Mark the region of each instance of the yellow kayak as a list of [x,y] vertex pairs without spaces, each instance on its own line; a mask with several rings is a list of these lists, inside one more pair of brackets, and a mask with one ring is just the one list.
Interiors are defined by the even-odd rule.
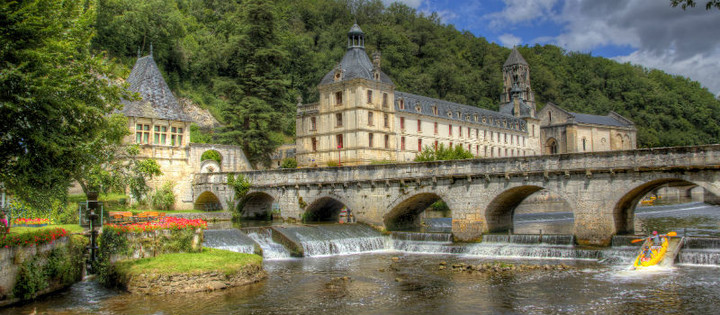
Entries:
[[667,237],[663,237],[663,241],[662,246],[658,249],[654,249],[651,247],[652,254],[650,259],[645,259],[642,249],[636,259],[633,265],[636,269],[655,265],[662,261],[667,251],[669,243]]

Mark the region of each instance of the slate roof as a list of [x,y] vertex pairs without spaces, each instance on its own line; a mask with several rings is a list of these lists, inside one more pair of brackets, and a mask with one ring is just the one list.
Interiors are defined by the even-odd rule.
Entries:
[[122,100],[124,107],[121,112],[127,116],[132,117],[139,117],[181,121],[192,121],[182,110],[180,105],[163,78],[153,58],[149,55],[138,59],[135,64],[127,80],[130,85],[129,91],[138,93],[143,99],[135,101]]
[[625,127],[630,127],[631,125],[618,120],[614,118],[609,116],[605,116],[586,114],[577,113],[569,112],[570,115],[574,116],[575,122],[580,123],[593,124],[610,126]]
[[[375,81],[372,70],[373,70],[373,64],[369,58],[363,46],[350,46],[341,61],[338,65],[343,72],[342,79],[338,82],[361,78],[366,79],[371,81]],[[336,67],[329,71],[323,78],[320,83],[321,85],[335,82],[334,77]],[[355,23],[348,33],[348,35],[363,35],[363,33],[359,26]],[[380,70],[380,76],[379,78],[381,82],[394,85],[393,81],[385,73]]]
[[514,46],[509,56],[503,66],[508,66],[518,64],[528,65],[528,64],[519,52]]
[[[395,108],[396,112],[403,112],[447,119],[468,123],[512,130],[526,131],[526,122],[514,116],[476,107],[408,93],[402,92],[395,92]],[[438,115],[435,115],[432,110],[433,105],[438,107]],[[400,109],[400,100],[404,100],[404,109]],[[475,119],[476,114],[478,118],[477,123]],[[420,111],[416,111],[419,105]],[[461,113],[460,117],[457,113]]]

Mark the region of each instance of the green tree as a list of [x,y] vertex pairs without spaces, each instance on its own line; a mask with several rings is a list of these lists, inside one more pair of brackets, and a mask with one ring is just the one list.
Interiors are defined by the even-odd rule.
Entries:
[[136,144],[132,146],[127,147],[128,160],[126,178],[127,184],[132,197],[139,203],[144,203],[146,195],[150,189],[148,183],[153,177],[162,175],[162,172],[158,163],[153,159],[138,159],[139,150]]
[[221,111],[225,125],[218,136],[222,142],[230,144],[240,144],[251,163],[269,165],[272,152],[282,143],[283,114],[290,110],[288,98],[286,74],[281,71],[287,54],[278,43],[277,19],[271,3],[260,0],[246,1],[241,24],[242,28],[237,36],[231,39],[233,50],[231,57],[231,67],[237,75],[233,80],[223,80],[219,87],[220,91],[229,99],[229,105]]
[[119,102],[125,91],[114,83],[113,68],[101,54],[91,53],[89,42],[93,35],[94,1],[27,0],[23,1],[5,1],[0,4],[0,61],[0,118],[3,122],[0,126],[0,181],[19,198],[35,204],[44,204],[49,207],[50,196],[64,197],[70,181],[79,170],[95,159],[91,156],[99,143],[112,143],[114,133],[105,131],[112,125],[110,114],[122,107]]
[[442,143],[436,148],[427,146],[415,157],[414,161],[419,162],[431,161],[450,160],[455,160],[470,159],[474,158],[473,154],[469,151],[465,150],[461,145],[457,145],[453,148],[446,148]]

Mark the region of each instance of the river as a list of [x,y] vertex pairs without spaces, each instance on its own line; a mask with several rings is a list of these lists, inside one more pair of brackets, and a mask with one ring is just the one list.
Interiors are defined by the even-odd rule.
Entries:
[[[455,245],[443,234],[420,233],[377,236],[361,226],[321,226],[316,227],[286,227],[288,234],[296,235],[315,257],[291,258],[281,249],[271,249],[274,253],[263,263],[269,275],[266,280],[250,286],[209,293],[152,297],[133,295],[105,288],[92,281],[78,283],[64,291],[46,296],[30,304],[0,309],[0,314],[28,314],[32,312],[56,314],[481,314],[512,313],[535,314],[561,313],[644,314],[669,313],[714,313],[720,306],[720,251],[700,241],[696,242],[694,250],[711,255],[711,261],[693,259],[694,264],[682,263],[671,268],[634,271],[628,269],[636,248],[621,244],[612,248],[603,250],[576,248],[568,236],[547,236],[532,243],[537,236],[490,236],[484,244]],[[462,263],[475,265],[490,262],[549,265],[564,264],[572,266],[569,270],[533,270],[495,273],[459,272],[440,268],[442,261],[449,265]],[[244,232],[265,248],[274,247],[261,230],[251,229]],[[696,220],[701,227],[691,226],[690,232],[714,234],[720,226],[713,227],[709,220]],[[660,219],[657,212],[648,211],[643,218]],[[236,233],[228,228],[226,233],[215,233],[229,239]],[[688,217],[690,212],[667,208]],[[694,210],[709,211],[703,207]]]

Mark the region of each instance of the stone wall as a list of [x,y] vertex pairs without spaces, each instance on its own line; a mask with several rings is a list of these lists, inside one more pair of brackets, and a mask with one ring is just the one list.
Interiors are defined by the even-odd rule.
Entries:
[[[22,301],[22,297],[14,296],[13,291],[17,284],[23,264],[32,262],[35,267],[40,266],[47,266],[48,262],[48,256],[52,251],[62,249],[67,249],[69,253],[65,258],[61,263],[69,263],[72,270],[63,270],[64,274],[50,274],[42,275],[46,278],[47,287],[39,289],[32,297],[49,293],[63,288],[74,282],[80,281],[82,277],[82,271],[84,259],[81,253],[79,257],[68,256],[73,252],[69,248],[74,244],[70,241],[70,237],[75,237],[75,242],[79,242],[87,239],[82,236],[67,236],[59,239],[50,244],[45,244],[33,246],[4,248],[0,248],[0,307]],[[85,243],[73,245],[84,249]],[[78,264],[72,264],[73,259],[78,261]]]

